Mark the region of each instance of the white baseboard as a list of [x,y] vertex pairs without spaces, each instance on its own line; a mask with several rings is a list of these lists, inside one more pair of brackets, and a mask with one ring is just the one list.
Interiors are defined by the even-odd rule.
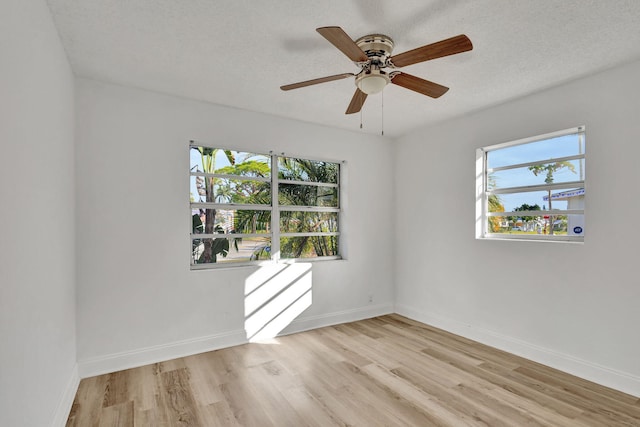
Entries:
[[175,342],[97,357],[78,361],[80,378],[85,378],[160,362],[242,344],[247,342],[245,330],[237,330],[218,334]]
[[397,304],[395,308],[396,313],[412,319],[505,351],[568,373],[576,376],[632,395],[640,397],[640,377],[603,366],[527,342],[489,330],[430,313],[426,313],[413,307]]
[[66,424],[80,382],[80,378],[77,363],[73,368],[70,377],[64,390],[61,396],[52,420],[51,427],[64,427]]
[[[84,378],[114,372],[205,352],[247,343],[248,342],[245,330],[237,330],[209,336],[175,342],[82,360],[78,362],[78,370],[80,378]],[[279,335],[284,335],[327,326],[369,318],[393,312],[393,304],[384,304],[325,314],[317,316],[304,317],[295,320]]]
[[293,321],[288,327],[284,329],[280,335],[285,335],[319,328],[329,326],[361,320],[392,313],[394,312],[394,308],[393,304],[381,304],[376,305],[320,315],[300,318]]

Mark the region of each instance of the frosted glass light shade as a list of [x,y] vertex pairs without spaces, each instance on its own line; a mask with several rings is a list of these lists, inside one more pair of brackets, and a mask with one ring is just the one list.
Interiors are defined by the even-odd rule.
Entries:
[[357,80],[356,84],[359,89],[363,92],[368,95],[374,94],[382,91],[389,81],[389,79],[385,74],[368,74]]

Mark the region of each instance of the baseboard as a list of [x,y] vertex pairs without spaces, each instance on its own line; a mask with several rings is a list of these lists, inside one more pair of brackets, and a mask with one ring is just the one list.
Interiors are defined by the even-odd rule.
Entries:
[[247,343],[245,330],[237,330],[193,339],[183,340],[166,344],[143,348],[130,351],[117,353],[79,361],[79,374],[81,378],[85,378],[151,364],[228,347]]
[[412,319],[508,352],[582,378],[635,396],[640,397],[640,377],[603,366],[552,350],[512,337],[489,330],[430,313],[426,313],[413,307],[397,304],[395,308],[396,313]]
[[69,379],[57,405],[51,425],[53,427],[64,427],[66,424],[80,381],[78,366],[76,363],[73,368]]
[[[237,330],[209,336],[186,340],[124,352],[78,361],[78,370],[80,378],[85,378],[160,362],[242,344],[248,343],[245,330]],[[393,312],[393,304],[384,304],[325,314],[316,316],[304,317],[295,320],[279,335],[285,335],[312,329],[369,318]]]
[[280,335],[285,335],[319,328],[329,326],[361,320],[392,313],[394,312],[394,308],[393,304],[381,304],[371,306],[314,316],[300,318],[293,321],[288,327],[284,329]]

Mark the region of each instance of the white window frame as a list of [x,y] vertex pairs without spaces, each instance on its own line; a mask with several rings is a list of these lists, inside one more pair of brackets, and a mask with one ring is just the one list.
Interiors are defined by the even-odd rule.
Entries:
[[[340,231],[343,220],[341,178],[345,161],[329,160],[293,155],[286,153],[275,153],[271,151],[267,154],[249,150],[216,146],[191,140],[189,144],[189,152],[194,148],[201,147],[239,152],[247,152],[268,157],[270,158],[270,177],[259,177],[197,172],[189,171],[189,176],[201,176],[239,180],[271,182],[271,205],[203,202],[189,202],[190,219],[193,209],[239,210],[263,210],[271,212],[270,233],[236,233],[196,234],[190,232],[189,244],[191,245],[194,239],[221,238],[229,239],[255,237],[269,237],[271,241],[270,260],[261,260],[199,264],[190,264],[191,270],[202,270],[222,268],[230,268],[238,266],[252,266],[264,264],[283,262],[310,262],[342,259],[343,242],[338,239],[338,255],[332,256],[321,256],[309,258],[280,258],[280,237],[330,236],[340,236]],[[329,183],[309,181],[281,180],[278,175],[278,158],[290,158],[321,162],[334,163],[338,165],[338,172],[337,183]],[[336,207],[286,205],[279,205],[278,197],[279,191],[279,184],[288,184],[337,188],[338,203]],[[280,232],[280,215],[282,211],[311,212],[335,212],[338,216],[338,232],[316,232],[284,233]],[[191,224],[188,229],[193,231]]]
[[534,191],[560,189],[569,187],[584,188],[586,193],[586,182],[583,170],[579,180],[567,182],[504,188],[493,190],[488,190],[489,176],[492,172],[563,161],[577,160],[581,159],[586,162],[586,148],[583,152],[576,155],[558,158],[553,158],[503,166],[490,169],[487,168],[487,156],[490,152],[513,146],[546,140],[567,135],[577,134],[580,139],[581,146],[586,147],[585,140],[585,125],[564,130],[497,144],[476,149],[476,238],[491,240],[518,240],[564,242],[584,242],[584,235],[577,236],[563,235],[539,235],[531,234],[523,235],[503,233],[491,233],[488,228],[488,218],[491,217],[556,215],[585,215],[585,209],[560,210],[488,212],[488,201],[490,195],[494,195]]

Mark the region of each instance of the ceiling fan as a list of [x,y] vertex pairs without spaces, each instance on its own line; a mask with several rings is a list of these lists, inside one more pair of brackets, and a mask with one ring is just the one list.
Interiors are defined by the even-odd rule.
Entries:
[[397,85],[434,98],[438,98],[447,92],[449,88],[427,80],[399,71],[383,71],[388,68],[394,69],[418,63],[471,50],[474,46],[466,35],[460,35],[421,47],[399,54],[391,56],[394,45],[393,40],[388,36],[380,34],[374,34],[363,36],[354,42],[344,30],[337,26],[329,26],[315,29],[319,33],[356,64],[361,70],[357,73],[345,73],[304,81],[279,87],[285,91],[355,76],[355,83],[357,87],[345,114],[356,113],[360,111],[368,95],[377,93],[383,90],[389,82]]

